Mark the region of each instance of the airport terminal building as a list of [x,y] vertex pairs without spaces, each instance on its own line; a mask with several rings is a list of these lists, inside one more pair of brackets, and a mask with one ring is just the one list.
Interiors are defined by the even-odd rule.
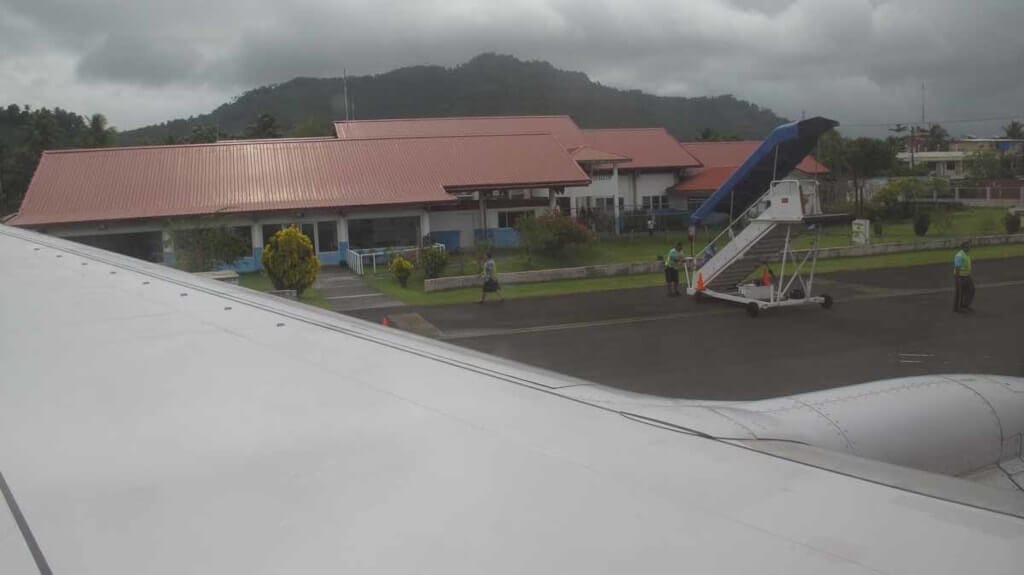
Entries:
[[19,211],[7,222],[145,259],[173,264],[175,258],[169,232],[173,227],[210,224],[231,226],[249,240],[252,255],[234,263],[238,272],[259,269],[263,244],[280,228],[294,223],[310,238],[324,264],[339,264],[358,251],[419,244],[425,236],[452,249],[468,247],[485,237],[500,247],[516,243],[515,222],[522,214],[556,208],[573,215],[598,211],[620,222],[623,214],[678,210],[669,191],[701,164],[664,129],[581,130],[568,116],[505,116],[497,117],[435,118],[338,122],[335,137],[226,141],[208,144],[46,151]]

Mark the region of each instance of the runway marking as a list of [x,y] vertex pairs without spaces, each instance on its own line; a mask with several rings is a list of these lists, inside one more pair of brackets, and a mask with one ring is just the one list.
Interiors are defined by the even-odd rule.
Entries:
[[[509,335],[531,334],[601,327],[608,327],[660,321],[731,314],[737,314],[737,308],[730,307],[715,310],[677,313],[649,316],[640,316],[603,320],[573,322],[516,328],[486,328],[457,330],[440,333],[441,340],[457,340]],[[953,288],[934,288],[917,290],[903,290],[893,293],[860,295],[842,299],[838,303],[862,301],[952,293]],[[1024,286],[1024,280],[1009,281],[975,285],[977,289],[983,289],[1020,286]]]

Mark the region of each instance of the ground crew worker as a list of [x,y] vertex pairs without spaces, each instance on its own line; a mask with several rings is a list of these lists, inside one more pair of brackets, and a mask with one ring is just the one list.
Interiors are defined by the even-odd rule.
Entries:
[[481,298],[477,303],[483,304],[486,300],[488,293],[497,293],[500,302],[504,300],[497,277],[496,266],[492,253],[488,250],[483,267],[483,274],[484,281],[482,287]]
[[681,265],[682,243],[678,241],[673,248],[669,251],[665,259],[665,276],[668,297],[680,296],[679,285],[679,266]]
[[954,258],[954,275],[955,287],[954,312],[959,312],[962,310],[971,310],[975,289],[974,283],[971,275],[972,271],[972,262],[969,254],[970,248],[970,243],[966,241],[961,244],[961,248]]
[[648,217],[647,223],[647,228],[649,236],[651,237],[654,235],[655,227],[655,218],[653,214]]

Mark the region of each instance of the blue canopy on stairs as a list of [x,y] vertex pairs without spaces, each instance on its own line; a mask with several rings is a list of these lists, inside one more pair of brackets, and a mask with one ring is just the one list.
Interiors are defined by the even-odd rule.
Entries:
[[741,213],[767,191],[770,184],[775,177],[786,177],[814,148],[821,135],[839,125],[836,121],[821,117],[816,117],[782,125],[776,128],[744,162],[690,217],[691,222],[697,223],[716,211],[730,212],[730,206],[734,214]]

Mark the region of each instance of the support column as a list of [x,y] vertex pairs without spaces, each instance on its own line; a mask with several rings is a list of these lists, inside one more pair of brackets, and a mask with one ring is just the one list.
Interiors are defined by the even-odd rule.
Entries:
[[480,229],[482,230],[483,240],[487,241],[487,232],[488,228],[487,221],[487,213],[485,192],[481,191],[478,192],[479,198],[480,222],[481,224]]
[[638,197],[637,174],[636,170],[633,170],[631,174],[631,186],[633,205],[636,206],[642,205]]
[[164,265],[173,267],[176,263],[175,258],[175,252],[173,243],[173,239],[170,232],[164,229],[161,233],[163,260]]
[[619,200],[620,196],[618,184],[618,170],[617,165],[613,165],[612,183],[614,192],[613,199],[613,208],[615,231],[616,235],[620,235],[622,226],[621,223],[621,216],[619,206]]
[[431,233],[430,220],[430,213],[425,209],[420,216],[420,233],[421,239]]
[[548,188],[549,203],[548,208],[553,211],[557,207],[556,196],[556,192],[555,188]]

